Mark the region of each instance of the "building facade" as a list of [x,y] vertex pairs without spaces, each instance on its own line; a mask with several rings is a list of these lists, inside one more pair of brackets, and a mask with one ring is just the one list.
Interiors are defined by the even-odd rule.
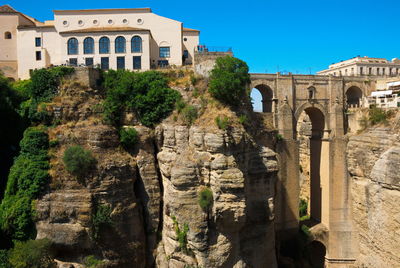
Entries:
[[[10,32],[14,33],[13,45],[8,46],[9,53],[17,66],[17,73],[10,77],[23,79],[28,78],[31,70],[55,65],[98,66],[104,69],[116,69],[145,70],[172,65],[180,66],[193,63],[194,52],[199,43],[199,31],[182,27],[184,23],[154,14],[150,8],[133,8],[131,9],[104,9],[82,10],[54,10],[54,20],[42,23],[35,20],[25,23],[11,22],[10,16],[0,12],[0,21],[7,21],[7,27],[2,24],[1,29],[3,33]],[[7,6],[2,7],[13,11],[16,16],[26,16]],[[0,41],[1,49],[6,41],[3,35]],[[0,66],[4,60],[0,58]]]
[[357,57],[330,65],[328,69],[317,72],[318,75],[348,76],[395,76],[400,75],[400,60],[396,58],[390,61],[386,59],[380,58],[360,57]]

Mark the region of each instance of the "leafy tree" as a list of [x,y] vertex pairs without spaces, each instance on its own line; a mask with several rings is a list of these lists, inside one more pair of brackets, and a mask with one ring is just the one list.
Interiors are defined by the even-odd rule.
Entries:
[[12,268],[11,264],[9,263],[8,252],[7,250],[0,250],[0,268]]
[[90,256],[85,257],[84,262],[85,267],[90,268],[95,268],[102,267],[102,266],[104,263],[105,262],[101,260],[96,258],[96,257],[92,255],[88,255]]
[[76,176],[80,177],[86,174],[90,168],[91,169],[96,163],[96,161],[91,152],[82,148],[81,146],[77,145],[75,146],[71,146],[65,150],[63,158],[63,161],[67,171],[72,174]]
[[115,71],[111,70],[104,74],[105,77],[103,85],[106,90],[106,99],[104,103],[104,115],[106,122],[119,127],[123,111],[133,111],[142,123],[147,126],[153,126],[169,115],[173,111],[176,101],[180,95],[177,91],[173,90],[168,87],[168,80],[162,73],[154,71],[149,71],[140,73],[123,70]]
[[229,56],[217,58],[215,66],[210,75],[209,91],[213,97],[224,103],[232,106],[236,106],[242,103],[243,98],[247,98],[246,91],[246,87],[250,82],[249,69],[246,63],[239,59]]
[[41,239],[39,240],[29,240],[25,242],[16,241],[14,248],[10,250],[9,257],[9,262],[16,268],[45,268],[56,267],[55,263],[53,259],[53,253],[51,250],[51,242],[47,239]]

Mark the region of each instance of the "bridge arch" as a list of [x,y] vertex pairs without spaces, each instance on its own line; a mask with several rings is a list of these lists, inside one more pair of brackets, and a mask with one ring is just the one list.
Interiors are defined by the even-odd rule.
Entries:
[[352,85],[345,91],[345,95],[346,103],[349,108],[358,107],[360,107],[362,103],[363,93],[361,89],[358,86]]
[[252,87],[252,90],[255,90],[254,89],[260,92],[262,100],[261,99],[262,105],[262,112],[266,113],[273,112],[274,109],[273,104],[274,93],[272,89],[269,85],[263,84],[258,84]]
[[[324,107],[320,104],[308,102],[301,105],[295,114],[296,124],[296,140],[298,140],[302,149],[299,153],[303,155],[302,161],[300,162],[302,166],[301,170],[307,170],[307,179],[302,183],[303,196],[308,202],[309,211],[308,212],[312,223],[318,223],[322,222],[323,214],[322,208],[323,200],[323,178],[327,160],[323,143],[324,133],[327,133],[327,117]],[[307,117],[308,119],[304,121],[299,120],[302,115],[302,118]],[[308,160],[304,161],[305,156]],[[303,128],[302,132],[299,131]],[[306,125],[304,129],[304,124]]]

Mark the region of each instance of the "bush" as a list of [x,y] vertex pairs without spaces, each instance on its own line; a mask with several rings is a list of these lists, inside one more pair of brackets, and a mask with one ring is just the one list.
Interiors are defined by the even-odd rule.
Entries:
[[96,163],[96,161],[91,152],[82,148],[81,146],[77,145],[75,146],[71,146],[64,151],[63,161],[67,171],[73,175],[80,177],[84,175],[92,168],[93,168]]
[[6,250],[0,250],[0,268],[12,268],[11,264],[9,262],[8,251]]
[[119,133],[120,135],[120,142],[125,149],[132,149],[136,144],[139,140],[138,132],[133,128],[122,128]]
[[381,123],[387,123],[387,118],[389,117],[389,113],[385,111],[382,109],[376,107],[372,107],[369,111],[369,120],[372,125],[375,125]]
[[187,234],[189,230],[189,227],[187,223],[185,223],[182,230],[180,229],[178,221],[177,222],[176,217],[173,216],[172,218],[174,223],[175,232],[178,240],[180,250],[186,254],[190,253],[187,247],[188,240],[187,242]]
[[101,233],[104,228],[113,226],[113,222],[111,218],[111,213],[112,211],[110,206],[104,205],[95,205],[91,220],[92,233],[92,237],[96,240],[100,238]]
[[9,262],[16,268],[46,268],[55,267],[55,263],[53,260],[53,254],[51,250],[51,242],[47,239],[41,239],[39,240],[30,240],[23,242],[16,241],[14,248],[10,250],[9,258]]
[[212,96],[218,100],[224,103],[232,106],[236,106],[242,103],[243,99],[248,97],[246,94],[246,86],[250,83],[249,68],[245,62],[233,57],[229,56],[217,58],[215,66],[210,75],[209,91]]
[[88,255],[90,256],[85,257],[84,262],[83,262],[85,267],[90,268],[97,268],[102,266],[103,263],[104,265],[104,261],[101,260],[96,258],[96,257],[92,255]]
[[186,105],[183,109],[181,113],[184,121],[187,125],[190,125],[194,123],[194,122],[198,117],[198,111],[196,107],[191,105]]
[[199,192],[198,199],[199,206],[201,207],[204,212],[208,212],[209,211],[213,204],[213,194],[211,190],[207,187],[205,188],[204,188]]
[[230,125],[230,121],[229,118],[225,116],[222,118],[218,116],[215,119],[215,121],[219,129],[226,130],[227,130]]
[[104,103],[104,115],[106,122],[116,126],[120,126],[121,116],[125,110],[133,110],[143,125],[152,127],[158,123],[172,112],[175,106],[175,102],[180,98],[180,94],[176,91],[169,88],[167,79],[162,73],[154,71],[140,72],[132,72],[124,70],[115,71],[111,70],[104,74],[105,78],[103,86],[107,90],[106,95],[106,99]]
[[239,122],[243,125],[248,123],[248,117],[245,115],[240,115],[239,118]]
[[10,237],[17,240],[24,240],[35,237],[35,227],[33,221],[34,209],[32,206],[32,200],[38,198],[44,189],[49,180],[48,168],[50,167],[47,154],[48,144],[48,138],[47,134],[43,129],[31,127],[26,130],[23,138],[20,143],[21,151],[20,155],[16,158],[9,174],[4,198],[0,206],[0,225],[2,230]]
[[307,215],[308,209],[308,204],[307,200],[304,199],[300,199],[299,206],[299,214],[300,218]]

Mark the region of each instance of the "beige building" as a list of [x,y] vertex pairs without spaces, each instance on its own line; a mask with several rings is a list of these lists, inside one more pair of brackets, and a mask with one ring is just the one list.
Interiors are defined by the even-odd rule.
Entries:
[[[154,14],[150,8],[74,10],[54,10],[54,20],[41,23],[5,5],[0,10],[6,10],[0,13],[0,28],[3,34],[0,38],[1,52],[0,65],[1,71],[10,77],[23,79],[28,78],[30,70],[56,65],[75,65],[98,66],[104,69],[115,69],[146,70],[173,65],[179,66],[193,63],[194,52],[199,43],[199,31],[182,27],[184,23]],[[5,35],[11,32],[11,38]],[[9,55],[7,59],[2,55]],[[7,66],[13,66],[12,70]]]
[[396,58],[390,61],[386,59],[380,58],[356,57],[354,58],[330,65],[328,69],[317,72],[318,75],[348,76],[395,76],[400,75],[400,60]]

